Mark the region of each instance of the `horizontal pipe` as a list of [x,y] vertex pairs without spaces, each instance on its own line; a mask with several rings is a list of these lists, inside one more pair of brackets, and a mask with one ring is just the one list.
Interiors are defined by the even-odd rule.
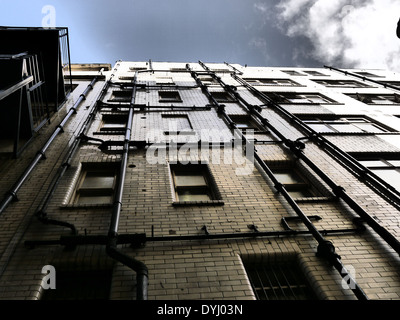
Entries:
[[[288,203],[311,233],[316,241],[318,242],[317,255],[324,258],[334,266],[343,278],[350,279],[353,285],[352,290],[359,299],[367,300],[368,299],[361,287],[356,283],[352,277],[344,268],[340,260],[340,258],[335,252],[335,248],[332,242],[325,239],[322,235],[315,227],[308,217],[304,213],[286,190],[283,184],[278,181],[273,173],[266,164],[254,149],[254,157],[257,162],[273,182],[276,188],[284,197]],[[224,90],[236,97],[238,96],[231,86],[227,86],[221,79],[222,78],[216,76],[215,73],[211,73],[211,76],[220,83]],[[276,132],[281,139],[287,142],[289,141],[275,128],[266,121],[262,122],[275,132]],[[227,115],[223,109],[221,112],[228,121],[234,128],[234,124],[232,121]],[[199,60],[200,65],[209,72],[209,68]],[[243,133],[239,132],[243,141],[247,141],[247,139]],[[248,109],[246,104],[244,104],[246,107],[248,112],[254,111],[255,108]],[[292,153],[293,149],[291,149]]]
[[[333,181],[316,165],[299,149],[299,145],[282,137],[282,139],[286,140],[289,148],[295,155],[301,159],[318,175],[329,185],[335,195],[339,197],[347,203],[361,218],[365,219],[366,223],[376,232],[400,255],[400,241],[392,235],[387,229],[383,227],[346,193],[344,189],[339,186]],[[278,105],[263,94],[259,92],[251,86],[247,84],[251,90],[264,99],[264,100],[269,101],[270,105],[286,116],[300,125],[304,129],[311,130],[303,124],[301,120],[294,116],[286,110]],[[323,148],[329,146],[329,150],[342,158],[344,157],[343,152],[338,150],[338,148],[333,148],[329,142],[321,144]],[[240,82],[245,83],[244,81],[236,76],[236,79],[240,80]],[[319,139],[324,139],[320,136],[319,134]]]
[[[126,244],[130,244],[133,246],[141,246],[148,242],[188,241],[207,240],[230,239],[263,238],[263,237],[302,236],[313,235],[309,230],[299,230],[289,229],[291,230],[268,231],[246,232],[226,233],[214,234],[210,233],[204,234],[170,236],[148,236],[144,233],[139,234],[125,234],[117,235],[115,245]],[[57,240],[27,240],[24,244],[28,247],[33,247],[39,245],[60,245],[65,246],[88,245],[103,245],[108,243],[109,239],[109,235],[72,235],[70,236],[62,236]],[[355,228],[331,229],[320,230],[319,233],[326,235],[340,235],[346,233],[359,233],[364,231],[365,229],[361,227]]]

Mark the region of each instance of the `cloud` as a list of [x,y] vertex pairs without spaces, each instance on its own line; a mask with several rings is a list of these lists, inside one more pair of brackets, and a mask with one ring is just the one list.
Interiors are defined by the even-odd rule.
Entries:
[[305,37],[313,46],[307,51],[302,50],[301,54],[307,58],[316,59],[327,65],[333,65],[344,68],[374,68],[387,69],[393,71],[400,71],[400,42],[395,33],[397,22],[400,17],[400,2],[396,0],[338,0],[334,1],[318,0],[281,0],[276,6],[278,26],[286,35],[292,38]]

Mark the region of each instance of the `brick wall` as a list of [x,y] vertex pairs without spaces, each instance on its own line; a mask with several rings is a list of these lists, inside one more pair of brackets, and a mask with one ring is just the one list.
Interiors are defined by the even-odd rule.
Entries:
[[[355,299],[353,292],[342,287],[342,280],[337,271],[315,254],[318,244],[311,235],[247,237],[253,224],[261,231],[284,231],[281,218],[297,216],[282,195],[276,192],[272,182],[256,164],[248,174],[238,174],[244,166],[243,158],[225,158],[227,149],[208,150],[210,155],[184,152],[179,153],[179,161],[202,161],[207,163],[221,198],[220,202],[175,205],[168,161],[177,160],[176,155],[169,151],[159,158],[161,163],[149,163],[148,150],[130,148],[118,234],[145,233],[150,239],[142,246],[119,245],[120,251],[145,263],[149,271],[148,299],[256,299],[243,266],[244,262],[271,263],[294,257],[320,299]],[[41,268],[49,264],[61,269],[91,270],[108,268],[112,270],[110,299],[136,299],[136,273],[125,266],[107,257],[104,244],[78,246],[68,250],[58,245],[24,247],[24,240],[54,240],[70,235],[70,230],[59,226],[43,224],[32,216],[51,178],[59,167],[76,130],[89,113],[84,106],[94,102],[101,88],[100,82],[48,154],[21,191],[21,201],[12,204],[0,218],[3,271],[0,280],[0,294],[3,299],[40,299],[43,293]],[[326,239],[332,241],[345,266],[351,266],[356,280],[370,299],[399,299],[400,290],[399,261],[394,251],[368,227],[364,233],[348,232],[326,235]],[[74,190],[83,163],[110,163],[118,165],[121,159],[121,147],[113,147],[101,152],[98,140],[81,144],[52,198],[47,210],[50,218],[66,221],[75,225],[80,235],[106,235],[110,224],[112,205],[71,205],[69,200]],[[327,185],[299,160],[272,134],[266,134],[262,137],[270,143],[256,145],[257,152],[268,165],[278,165],[292,161],[324,193],[325,197],[297,202],[306,215],[318,215],[323,219],[313,222],[318,230],[355,229],[353,218],[357,216],[344,202],[335,198]],[[156,87],[148,87],[137,92],[136,103],[155,107],[147,110],[135,109],[131,140],[166,141],[161,129],[161,114],[188,115],[194,130],[223,130],[220,139],[224,141],[233,138],[226,123],[215,109],[179,111],[157,108],[166,105],[159,101]],[[311,141],[307,141],[304,153],[337,183],[342,186],[364,208],[394,234],[398,236],[397,210]],[[330,136],[329,139],[345,151],[383,151],[398,152],[398,148],[374,136]],[[296,140],[304,134],[276,110],[264,108],[261,114],[287,138]],[[34,147],[42,142],[38,137],[22,159],[9,163],[6,183],[2,183],[1,188],[6,190],[33,154]],[[183,102],[179,105],[201,107],[210,103],[200,88],[187,89],[180,91]],[[196,240],[168,240],[168,237],[204,235],[203,225],[210,234],[245,234],[245,237]],[[123,141],[123,135],[95,135],[102,120],[101,111],[96,115],[88,135],[106,141]],[[176,85],[194,86],[195,82],[188,74],[161,72],[160,76],[173,78]],[[140,64],[127,62],[117,62],[114,70],[115,78],[134,75],[129,68]],[[247,114],[239,103],[226,103],[226,114]],[[138,80],[142,83],[154,85],[158,73],[140,73]],[[239,92],[252,104],[261,104],[260,100],[241,87]],[[290,112],[305,113],[310,111],[307,106],[286,106]],[[260,69],[242,68],[248,78],[260,76]],[[319,108],[313,104],[311,112],[332,113],[331,106]],[[300,221],[290,221],[290,227],[295,230],[307,230]],[[232,85],[239,85],[225,72],[222,79]],[[173,65],[153,63],[153,67],[168,68]],[[43,135],[48,135],[56,121],[43,131]],[[147,134],[152,130],[157,131],[157,138]],[[272,71],[265,67],[265,74],[270,76]],[[193,70],[201,70],[198,65],[192,64]],[[166,238],[152,241],[153,236]],[[215,85],[212,90],[222,90]],[[307,85],[308,78],[302,81]]]

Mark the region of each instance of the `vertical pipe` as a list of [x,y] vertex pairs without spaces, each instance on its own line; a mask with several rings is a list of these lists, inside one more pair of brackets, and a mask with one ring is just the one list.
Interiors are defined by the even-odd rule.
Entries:
[[[334,266],[343,278],[350,279],[352,286],[350,287],[358,299],[363,300],[367,300],[368,298],[364,292],[354,280],[348,271],[345,269],[340,260],[340,256],[335,253],[335,248],[332,242],[326,240],[297,204],[286,190],[283,184],[280,183],[270,169],[254,149],[254,157],[257,162],[273,182],[276,188],[283,196],[299,217],[318,243],[317,255],[324,258]],[[231,87],[226,86],[224,82],[212,72],[209,69],[205,64],[199,61],[201,65],[213,78],[217,80],[224,89],[230,93]],[[246,136],[241,132],[239,132],[243,141],[248,143]],[[232,121],[227,115],[223,109],[221,112],[227,119],[231,124]]]
[[121,252],[117,249],[118,233],[118,228],[122,204],[122,200],[125,178],[128,158],[129,146],[133,120],[133,107],[135,103],[136,89],[136,80],[138,72],[136,72],[133,82],[133,87],[131,103],[130,102],[129,116],[125,134],[123,152],[120,168],[120,172],[116,192],[108,234],[108,239],[106,247],[106,251],[109,256],[126,265],[136,272],[137,287],[136,300],[147,300],[148,276],[148,270],[145,264]]

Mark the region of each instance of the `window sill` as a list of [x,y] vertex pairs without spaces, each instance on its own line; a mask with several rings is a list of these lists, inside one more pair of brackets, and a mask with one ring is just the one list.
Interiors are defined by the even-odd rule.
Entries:
[[332,197],[305,197],[301,198],[293,198],[294,201],[298,203],[306,203],[323,202],[332,202],[336,201],[336,198]]
[[67,209],[65,210],[72,209],[79,209],[98,208],[110,208],[114,205],[113,204],[105,203],[101,204],[70,204],[62,205],[61,204],[60,209]]
[[224,205],[224,201],[220,200],[211,200],[207,201],[175,201],[171,204],[174,206],[217,206]]

